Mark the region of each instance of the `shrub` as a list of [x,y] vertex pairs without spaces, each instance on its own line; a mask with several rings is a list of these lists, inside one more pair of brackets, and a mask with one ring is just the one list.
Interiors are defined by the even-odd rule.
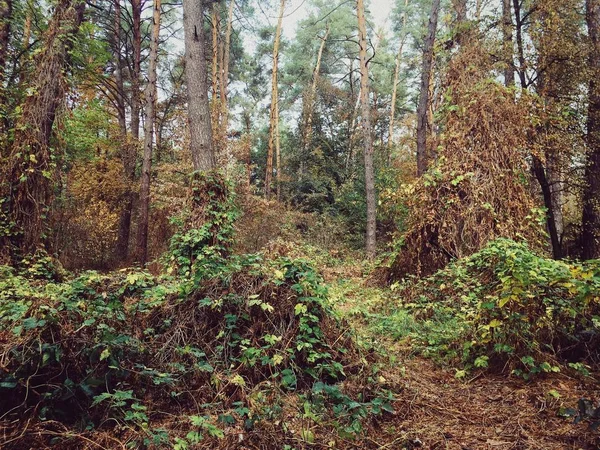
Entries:
[[[116,433],[121,429],[132,446],[164,448],[170,442],[177,448],[187,448],[203,439],[223,439],[222,426],[237,424],[250,430],[264,418],[272,418],[282,412],[280,397],[287,392],[310,389],[315,382],[335,384],[364,367],[351,337],[327,305],[327,291],[319,274],[304,260],[281,257],[269,260],[259,255],[229,255],[234,215],[226,183],[219,175],[198,176],[192,188],[192,204],[183,229],[172,241],[171,259],[176,275],[153,276],[147,271],[125,270],[106,275],[90,271],[60,283],[21,276],[6,266],[0,266],[0,390],[0,423],[11,448],[38,448],[57,443],[63,448],[79,448],[77,437],[86,430]],[[348,411],[349,397],[340,397],[333,402],[342,402],[343,416],[359,431],[359,416]],[[382,412],[381,402],[372,395],[363,399],[365,411]],[[168,431],[158,426],[174,411],[190,420],[177,420]]]
[[406,299],[406,306],[414,309],[418,320],[433,321],[440,317],[446,317],[445,321],[458,319],[456,332],[449,334],[451,340],[443,350],[448,356],[458,356],[468,366],[502,370],[511,369],[515,374],[527,377],[540,373],[560,370],[559,362],[579,363],[583,368],[585,363],[598,364],[600,337],[600,260],[581,263],[552,260],[532,252],[526,244],[506,239],[499,239],[490,243],[478,253],[452,263],[432,276],[414,284],[404,283],[399,291]]

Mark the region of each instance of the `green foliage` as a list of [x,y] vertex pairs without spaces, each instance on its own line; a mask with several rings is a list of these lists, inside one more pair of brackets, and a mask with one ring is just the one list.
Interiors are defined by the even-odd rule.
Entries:
[[233,186],[219,172],[198,173],[192,174],[190,199],[186,211],[179,217],[175,219],[176,223],[183,225],[182,230],[174,235],[171,241],[171,246],[170,258],[180,276],[195,278],[197,284],[204,278],[216,276],[223,273],[227,266],[227,256],[234,240],[234,222],[238,215],[237,208],[235,204]]
[[[277,398],[292,391],[309,389],[315,382],[331,384],[343,380],[362,365],[348,363],[358,350],[327,304],[328,293],[321,277],[308,261],[283,257],[269,261],[258,255],[228,255],[233,235],[233,202],[219,201],[229,195],[217,174],[214,189],[193,188],[195,210],[187,217],[184,230],[173,241],[172,251],[178,275],[154,276],[145,271],[125,270],[105,275],[89,271],[61,282],[47,279],[41,266],[28,278],[7,267],[0,265],[0,351],[5,361],[0,379],[0,393],[4,399],[0,412],[12,417],[25,412],[37,415],[31,419],[82,423],[87,429],[117,423],[140,434],[136,445],[162,445],[169,440],[176,448],[191,448],[203,439],[222,439],[224,427],[240,422],[246,427],[282,414],[281,401],[263,390],[277,390]],[[182,436],[172,436],[152,424],[164,412],[189,405],[190,425]],[[357,411],[346,397],[339,400],[354,429],[359,429],[359,421],[383,408],[375,398],[368,401]],[[192,414],[202,402],[207,415]],[[34,394],[28,388],[36,385]]]
[[460,359],[468,368],[512,369],[514,374],[527,378],[542,373],[560,371],[560,361],[571,361],[574,365],[588,358],[597,358],[597,341],[600,331],[600,264],[597,260],[581,263],[553,260],[535,254],[524,244],[505,239],[499,239],[488,244],[483,250],[467,258],[457,261],[430,277],[413,285],[409,282],[400,287],[400,294],[410,300],[403,306],[412,312],[420,329],[429,328],[429,332],[422,336],[412,333],[412,337],[422,342],[429,350],[447,357]]

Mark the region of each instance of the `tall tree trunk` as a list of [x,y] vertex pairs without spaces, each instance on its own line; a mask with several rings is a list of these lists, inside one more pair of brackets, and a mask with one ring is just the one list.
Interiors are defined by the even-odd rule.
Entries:
[[[135,177],[135,167],[136,145],[128,142],[127,133],[126,108],[126,96],[123,78],[122,40],[121,23],[122,19],[121,0],[114,0],[114,9],[115,13],[114,22],[114,47],[115,69],[114,74],[115,78],[117,111],[120,134],[120,150],[124,177],[131,184]],[[128,188],[124,195],[122,209],[120,213],[118,234],[116,245],[116,257],[121,262],[126,261],[129,256],[129,245],[134,195],[132,191]]]
[[539,183],[541,188],[545,206],[547,210],[546,217],[547,228],[550,236],[554,260],[562,258],[561,244],[557,230],[552,199],[552,191],[543,165],[538,156],[533,155],[533,164],[532,168],[535,176]]
[[405,10],[402,17],[402,24],[403,36],[401,40],[398,52],[396,56],[394,76],[393,86],[390,110],[388,145],[388,164],[390,163],[391,151],[393,144],[394,127],[398,85],[402,55],[407,33],[406,32],[406,9],[408,6],[408,0],[405,0]]
[[505,65],[504,70],[504,81],[506,87],[511,87],[515,85],[514,74],[514,64],[513,60],[514,56],[513,43],[513,27],[511,7],[511,0],[502,0],[502,23],[503,45],[503,57]]
[[587,140],[588,150],[585,174],[586,185],[583,197],[582,232],[582,259],[600,258],[600,129],[600,0],[586,0],[586,19],[591,43],[590,60],[590,72],[589,95],[587,129]]
[[273,52],[273,59],[272,82],[271,95],[270,120],[268,148],[265,181],[265,197],[268,201],[271,196],[271,188],[273,169],[273,160],[276,143],[276,137],[278,130],[277,123],[279,103],[278,102],[278,72],[279,50],[280,41],[282,29],[282,23],[285,6],[285,0],[281,0],[277,27],[274,39]]
[[312,141],[312,126],[314,111],[314,107],[316,100],[318,81],[322,59],[322,57],[327,39],[330,31],[329,24],[327,24],[324,36],[320,38],[321,42],[318,50],[316,63],[313,72],[311,87],[306,99],[305,110],[306,118],[304,126],[303,153],[302,158],[306,157]]
[[[6,64],[6,59],[11,32],[13,5],[12,0],[0,0],[0,118],[0,133],[5,135],[9,127],[10,126],[6,116],[7,102],[7,94],[4,89]],[[5,140],[0,138],[0,157],[4,156],[5,147],[1,143]]]
[[519,63],[519,67],[517,68],[517,72],[522,89],[527,89],[528,85],[526,75],[526,70],[527,70],[524,51],[523,32],[522,8],[522,4],[521,0],[513,0],[514,11],[515,15],[516,40],[517,44],[517,56]]
[[276,195],[277,201],[281,201],[281,181],[282,173],[281,158],[280,135],[280,128],[279,111],[278,107],[276,110],[276,119],[275,123],[276,131],[275,137],[276,159]]
[[139,136],[141,105],[141,92],[140,88],[141,70],[141,22],[142,4],[141,0],[131,0],[133,25],[132,36],[133,34],[133,65],[132,84],[131,107],[131,131],[133,138],[137,141]]
[[114,0],[115,17],[114,18],[114,44],[114,60],[115,68],[114,72],[116,91],[116,101],[118,120],[121,135],[124,141],[127,134],[126,111],[125,105],[126,101],[123,77],[122,43],[121,40],[121,0]]
[[188,95],[188,118],[190,133],[190,143],[194,170],[206,171],[215,168],[215,160],[213,148],[210,108],[208,98],[208,82],[207,65],[205,57],[205,42],[203,30],[203,20],[204,0],[184,0],[184,29],[185,51],[185,73]]
[[4,74],[6,59],[10,37],[12,21],[13,4],[12,0],[0,0],[0,88],[2,87],[2,83],[4,79]]
[[369,99],[369,81],[367,51],[367,41],[366,22],[364,12],[364,0],[357,0],[357,10],[359,41],[359,51],[361,82],[361,109],[363,137],[363,142],[365,173],[365,180],[367,211],[366,248],[367,257],[372,258],[375,256],[376,248],[376,204],[375,185],[373,161],[373,149]]
[[232,33],[233,15],[235,3],[235,0],[230,0],[225,38],[223,64],[222,71],[221,100],[221,119],[223,128],[227,133],[228,125],[228,91],[229,75],[231,40]]
[[148,80],[145,97],[146,101],[144,127],[144,145],[143,160],[140,191],[140,212],[138,236],[138,253],[139,261],[142,265],[146,264],[148,257],[148,229],[149,215],[151,170],[153,143],[153,131],[155,119],[156,103],[157,66],[161,13],[161,0],[154,0],[153,11],[153,22],[149,61]]
[[[14,138],[5,179],[9,183],[7,195],[10,199],[10,217],[17,227],[19,232],[12,240],[13,259],[29,254],[44,246],[48,211],[52,196],[54,168],[50,141],[57,112],[64,99],[66,85],[65,74],[75,36],[83,19],[85,3],[68,0],[60,0],[55,7],[53,16],[44,34],[42,50],[36,57],[37,68],[29,74],[26,86],[37,94],[27,96],[21,106],[21,114],[15,127]],[[0,245],[5,250],[8,245]]]
[[[214,2],[213,5],[211,17],[212,43],[212,76],[211,80],[212,84],[212,91],[211,89],[212,96],[213,108],[217,111],[218,87],[218,59],[219,37],[220,18],[219,9],[219,2]],[[216,116],[212,118],[216,120]]]
[[430,99],[430,81],[432,73],[434,50],[438,18],[440,6],[440,0],[433,0],[430,15],[427,36],[424,43],[419,100],[417,111],[417,175],[420,176],[424,174],[427,169],[429,161],[427,145],[427,136],[430,125],[428,118],[428,110]]

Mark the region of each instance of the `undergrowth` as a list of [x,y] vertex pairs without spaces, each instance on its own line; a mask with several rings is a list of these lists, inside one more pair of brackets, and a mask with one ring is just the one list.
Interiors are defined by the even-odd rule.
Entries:
[[[231,255],[235,212],[228,185],[220,175],[196,176],[191,185],[189,209],[180,220],[181,231],[173,239],[166,273],[156,276],[142,270],[126,270],[105,275],[90,271],[61,282],[27,277],[6,266],[0,266],[0,396],[0,423],[5,437],[3,448],[34,448],[51,445],[67,448],[81,448],[91,444],[145,448],[229,447],[243,439],[283,443],[299,441],[315,442],[315,424],[329,423],[344,439],[361,434],[365,418],[392,411],[392,396],[372,379],[377,367],[369,367],[350,334],[328,305],[328,293],[318,272],[305,260],[282,256],[270,259],[260,255]],[[301,422],[297,428],[283,420],[291,415]],[[292,414],[288,409],[294,401],[298,406]],[[264,429],[279,423],[278,431]]]
[[380,308],[379,328],[381,333],[389,333],[397,338],[410,340],[417,349],[430,356],[456,362],[462,366],[457,375],[464,376],[469,369],[487,369],[501,372],[506,371],[525,378],[544,373],[560,371],[564,367],[569,367],[587,375],[591,365],[597,366],[600,361],[598,351],[600,340],[600,261],[589,261],[584,263],[553,260],[535,253],[524,244],[505,239],[499,239],[490,243],[482,250],[469,257],[456,261],[429,277],[419,281],[411,279],[392,286],[400,303],[394,302],[397,306]]

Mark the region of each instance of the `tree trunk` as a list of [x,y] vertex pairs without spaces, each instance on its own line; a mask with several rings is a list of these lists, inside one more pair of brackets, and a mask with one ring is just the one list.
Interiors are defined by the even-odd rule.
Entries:
[[1,87],[4,80],[4,72],[6,65],[6,55],[8,50],[8,46],[10,38],[12,19],[12,15],[13,5],[12,0],[0,0],[0,85]]
[[[135,167],[136,145],[128,142],[127,133],[126,108],[126,96],[123,78],[123,68],[121,26],[122,15],[121,8],[121,0],[115,0],[114,34],[115,71],[116,99],[117,111],[121,142],[120,149],[124,178],[129,182],[133,182],[135,175]],[[120,214],[118,235],[116,245],[116,257],[118,261],[123,262],[127,260],[129,256],[129,245],[134,195],[128,188],[124,195],[123,202],[123,208]]]
[[222,72],[221,103],[221,119],[223,128],[227,133],[228,125],[228,90],[229,76],[230,54],[233,18],[235,2],[234,0],[230,0],[230,3],[228,13],[227,26],[225,36],[225,43]]
[[[218,7],[219,9],[219,3],[214,1],[213,5],[211,17],[212,43],[212,91],[211,89],[212,96],[213,108],[217,111],[218,87],[218,63],[219,31],[220,17]],[[216,116],[212,118],[216,121]]]
[[44,34],[42,49],[36,60],[37,64],[36,70],[30,73],[30,78],[26,84],[27,88],[35,91],[36,95],[27,95],[21,107],[21,114],[15,127],[13,144],[7,167],[8,195],[10,199],[10,217],[18,228],[19,233],[13,237],[13,259],[34,253],[45,245],[47,216],[52,196],[54,168],[50,141],[56,114],[65,95],[65,74],[75,36],[83,19],[85,3],[68,0],[60,0],[55,7],[53,16]]
[[393,144],[394,126],[398,84],[399,80],[400,68],[404,44],[406,39],[406,9],[408,6],[408,0],[405,0],[405,10],[402,17],[402,27],[404,35],[401,40],[398,52],[396,56],[393,87],[390,110],[388,145],[388,164],[390,163],[391,151]]
[[317,59],[313,73],[311,87],[306,99],[305,110],[306,118],[304,126],[303,153],[302,158],[306,157],[312,141],[312,126],[318,81],[324,48],[330,31],[329,24],[328,24],[324,35],[321,39],[321,43],[317,55]]
[[115,11],[114,24],[115,29],[113,38],[114,42],[113,44],[114,48],[115,68],[114,72],[116,89],[116,101],[118,120],[120,130],[123,140],[125,139],[127,134],[126,111],[125,105],[126,100],[123,77],[123,64],[122,57],[121,34],[121,0],[114,0]]
[[420,176],[424,174],[427,169],[429,161],[428,161],[427,136],[429,127],[428,112],[430,97],[430,81],[432,73],[434,50],[438,18],[440,6],[440,0],[433,0],[429,22],[427,36],[424,45],[419,99],[417,111],[417,175]]
[[277,122],[278,114],[278,71],[279,49],[282,27],[282,23],[285,6],[285,0],[281,0],[277,27],[274,39],[273,54],[272,86],[271,93],[270,119],[268,149],[266,169],[265,182],[265,197],[268,201],[271,196],[271,186],[273,170],[273,160],[276,143],[276,137],[278,130]]
[[513,27],[511,8],[511,0],[502,0],[502,23],[503,45],[503,57],[505,62],[504,75],[505,87],[511,87],[515,85],[514,74],[514,64],[513,59],[514,55],[513,44],[513,35],[512,31]]
[[369,81],[367,51],[367,43],[366,22],[364,12],[364,4],[363,0],[357,0],[357,10],[359,41],[359,51],[361,82],[361,92],[360,94],[363,137],[365,176],[366,197],[367,209],[366,249],[367,257],[372,258],[375,256],[376,248],[376,207],[375,184],[373,162],[373,154],[372,133],[370,116],[369,93]]
[[523,89],[527,89],[528,85],[526,77],[526,64],[524,52],[523,33],[523,28],[522,13],[521,9],[522,3],[520,0],[513,0],[513,3],[515,15],[516,40],[517,44],[517,55],[519,63],[519,66],[517,70],[518,75],[521,86]]
[[155,119],[156,101],[157,66],[161,13],[161,0],[154,0],[153,11],[153,22],[149,61],[148,78],[148,82],[145,95],[146,101],[144,127],[144,145],[143,160],[140,191],[140,212],[138,236],[138,253],[139,261],[142,265],[146,264],[148,257],[148,229],[149,215],[151,170],[153,143],[153,131]]
[[133,48],[134,52],[133,57],[132,91],[131,100],[131,132],[133,137],[136,142],[139,138],[141,103],[140,81],[141,75],[141,22],[142,4],[141,0],[131,0],[133,25],[132,36],[133,34]]
[[589,100],[588,106],[587,137],[588,153],[585,174],[586,185],[583,197],[582,236],[582,259],[600,258],[600,129],[600,0],[586,0],[586,17],[591,44],[590,59],[589,63],[590,67]]
[[551,240],[553,255],[554,259],[558,259],[562,258],[562,254],[560,240],[557,232],[556,223],[554,215],[554,210],[552,202],[552,195],[551,188],[548,182],[543,164],[537,156],[533,155],[533,171],[541,187],[545,206],[547,210],[546,220],[548,232],[550,236]]
[[194,170],[206,171],[215,168],[215,160],[213,148],[210,108],[208,98],[208,81],[207,66],[205,56],[205,42],[203,30],[203,15],[204,5],[203,1],[195,0],[183,0],[184,12],[185,73],[188,95],[188,120],[190,132],[190,143]]
[[276,140],[275,144],[276,152],[276,197],[278,202],[281,201],[281,175],[282,177],[281,169],[282,171],[281,162],[280,132],[279,109],[276,109],[277,114],[276,119],[276,134],[275,138]]

